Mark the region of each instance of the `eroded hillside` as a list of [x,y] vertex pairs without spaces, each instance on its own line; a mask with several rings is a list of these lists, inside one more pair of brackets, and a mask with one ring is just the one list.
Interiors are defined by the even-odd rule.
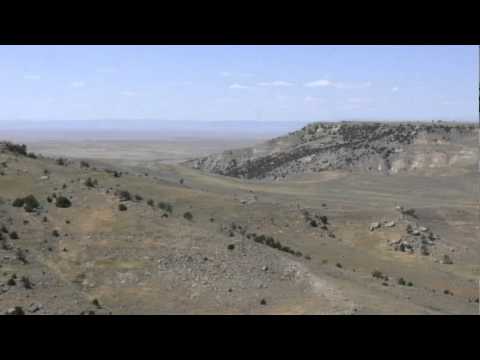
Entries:
[[281,179],[291,175],[341,169],[391,174],[415,171],[434,172],[438,169],[449,171],[461,171],[466,168],[470,170],[478,165],[478,126],[471,124],[432,123],[313,123],[300,130],[272,140],[256,147],[228,151],[187,162],[191,167],[222,175],[250,179]]

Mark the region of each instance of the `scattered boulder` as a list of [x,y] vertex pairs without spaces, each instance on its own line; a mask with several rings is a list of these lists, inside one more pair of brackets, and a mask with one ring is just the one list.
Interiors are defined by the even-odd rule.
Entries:
[[369,228],[371,230],[369,231],[374,231],[382,226],[381,225],[379,222],[375,222],[371,224]]
[[393,227],[397,224],[393,221],[391,221],[384,223],[384,225],[382,226],[389,228]]
[[13,308],[11,308],[7,310],[5,314],[8,315],[25,315],[25,313],[22,307],[20,306],[16,306]]

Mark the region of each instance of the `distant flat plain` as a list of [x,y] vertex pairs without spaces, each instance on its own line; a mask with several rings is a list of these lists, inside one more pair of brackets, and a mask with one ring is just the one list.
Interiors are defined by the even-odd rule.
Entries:
[[251,146],[266,140],[268,136],[241,134],[237,137],[229,135],[212,133],[199,136],[192,134],[175,134],[155,132],[114,132],[97,133],[81,132],[67,132],[47,135],[30,133],[21,133],[17,131],[8,133],[8,138],[13,141],[26,143],[30,151],[50,157],[61,157],[92,159],[108,161],[114,160],[118,164],[127,166],[151,163],[178,163],[191,158],[204,156],[234,148],[239,148]]

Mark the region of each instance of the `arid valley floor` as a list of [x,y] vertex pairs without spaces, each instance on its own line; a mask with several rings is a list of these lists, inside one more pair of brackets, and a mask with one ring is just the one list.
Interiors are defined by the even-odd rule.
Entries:
[[479,314],[480,248],[478,126],[449,124],[357,124],[314,124],[273,140],[261,139],[146,140],[64,141],[25,141],[26,150],[1,141],[21,142],[0,135],[0,314],[405,314]]

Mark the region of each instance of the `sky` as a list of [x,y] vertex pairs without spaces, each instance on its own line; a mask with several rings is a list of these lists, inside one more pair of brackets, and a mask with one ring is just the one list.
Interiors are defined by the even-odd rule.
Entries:
[[143,119],[178,121],[297,121],[301,122],[351,120],[449,120],[478,121],[479,51],[478,46],[221,46],[10,46],[1,45],[0,50],[0,121],[38,120],[61,121]]

